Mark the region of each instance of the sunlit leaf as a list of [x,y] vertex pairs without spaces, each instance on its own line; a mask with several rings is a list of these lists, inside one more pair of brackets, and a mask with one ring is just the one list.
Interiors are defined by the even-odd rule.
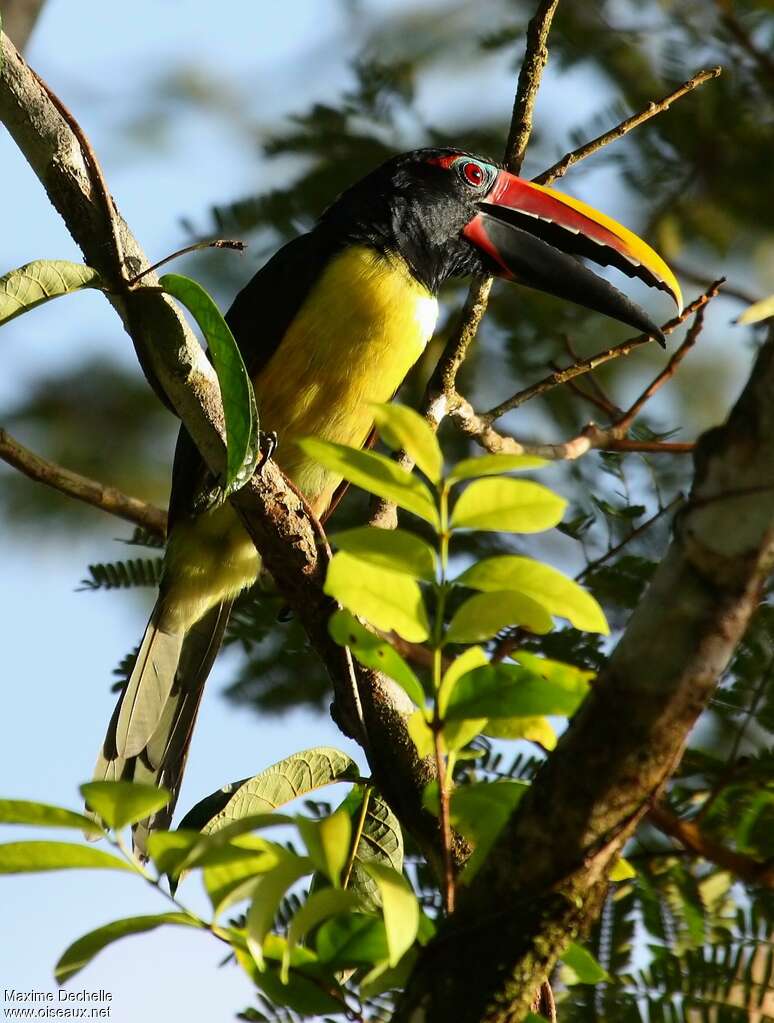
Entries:
[[348,646],[359,662],[365,666],[382,671],[400,685],[417,706],[424,706],[425,698],[421,682],[407,663],[390,644],[366,628],[349,611],[339,610],[334,613],[329,622],[329,631],[333,639],[339,644]]
[[431,582],[436,579],[436,553],[426,541],[412,533],[401,529],[383,529],[375,527],[365,526],[333,534],[330,538],[336,547],[372,564],[415,578]]
[[166,292],[174,297],[190,311],[204,335],[219,382],[224,411],[227,441],[227,465],[225,487],[227,493],[235,491],[250,479],[259,456],[258,413],[252,385],[234,336],[214,301],[199,283],[182,275],[170,273],[161,277],[159,282]]
[[445,643],[476,643],[489,639],[505,627],[520,625],[537,634],[544,634],[553,628],[552,616],[538,603],[530,597],[518,592],[504,591],[477,594],[466,601],[457,609],[445,634]]
[[594,597],[575,582],[554,568],[530,558],[512,555],[484,559],[473,565],[455,580],[457,584],[484,591],[514,590],[526,595],[543,606],[550,614],[563,617],[580,630],[608,634],[609,630],[603,611]]
[[741,325],[748,325],[760,322],[774,316],[774,294],[749,305],[740,315],[735,322]]
[[636,877],[637,873],[635,869],[629,861],[621,856],[615,863],[609,873],[609,880],[617,882],[631,879]]
[[6,799],[0,801],[0,824],[21,824],[33,826],[76,829],[98,838],[104,834],[103,830],[95,821],[83,814],[55,806],[31,801]]
[[98,781],[80,785],[80,791],[90,809],[95,813],[111,828],[117,830],[129,824],[136,823],[167,805],[172,795],[167,790],[155,786],[125,781]]
[[336,887],[340,886],[342,872],[349,858],[351,849],[352,823],[349,814],[344,809],[340,809],[319,821],[301,817],[297,818],[297,826],[306,846],[309,857],[320,872]]
[[442,718],[444,716],[449,697],[459,679],[464,675],[475,668],[487,665],[489,660],[483,649],[477,645],[467,649],[454,659],[443,674],[437,697],[439,712]]
[[464,459],[456,464],[450,471],[447,478],[452,483],[475,478],[502,474],[514,471],[524,471],[539,468],[549,464],[546,460],[528,455],[486,454],[477,457]]
[[562,972],[562,979],[567,985],[582,984],[597,984],[601,982],[610,980],[609,975],[590,952],[578,943],[572,942],[562,954],[561,959],[564,968]]
[[382,910],[386,933],[388,949],[388,960],[391,966],[395,966],[405,952],[412,946],[417,934],[419,923],[419,905],[415,895],[405,878],[393,869],[374,862],[366,862],[364,868],[378,885],[382,898]]
[[126,862],[102,850],[87,846],[51,841],[32,841],[11,843],[0,845],[0,874],[40,872],[64,869],[109,869],[133,871],[133,867]]
[[556,525],[562,518],[567,502],[542,485],[533,482],[500,477],[475,480],[462,493],[455,504],[451,520],[451,527],[524,533],[543,531]]
[[315,938],[315,947],[321,960],[340,969],[359,966],[367,966],[386,959],[388,955],[386,932],[383,918],[363,915],[354,915],[343,918],[330,920],[321,926]]
[[285,970],[289,964],[290,954],[295,946],[304,939],[309,932],[330,917],[353,913],[360,905],[360,898],[352,891],[333,888],[326,888],[310,894],[306,901],[293,916],[287,933],[287,956],[283,966]]
[[403,449],[432,482],[437,483],[440,479],[443,466],[443,457],[435,434],[425,419],[412,408],[397,404],[374,405],[374,417],[379,433],[385,444],[394,450]]
[[216,914],[222,914],[228,907],[251,897],[257,877],[276,868],[284,858],[285,849],[256,836],[246,836],[221,850],[220,862],[203,867],[204,886]]
[[298,447],[312,458],[350,482],[415,514],[437,528],[438,524],[438,514],[431,492],[423,482],[403,469],[390,459],[375,452],[360,450],[312,437],[307,437],[296,442]]
[[264,968],[263,943],[272,926],[280,902],[286,892],[297,880],[313,871],[314,865],[308,857],[301,857],[287,852],[285,857],[275,868],[259,877],[255,885],[252,902],[246,919],[247,939],[248,947],[260,970]]
[[57,984],[63,984],[74,976],[90,963],[97,954],[113,942],[130,935],[148,932],[164,925],[198,927],[196,921],[184,913],[171,912],[154,915],[137,916],[114,921],[84,935],[67,948],[56,964],[54,973]]
[[406,576],[365,563],[345,552],[338,552],[329,563],[324,589],[325,593],[333,597],[354,614],[361,616],[377,628],[386,632],[393,631],[410,642],[421,642],[428,637],[430,626],[421,591],[416,581]]
[[418,709],[407,718],[406,725],[409,735],[417,750],[418,755],[422,758],[433,755],[435,749],[433,732],[427,722],[424,710]]
[[339,781],[354,780],[359,777],[358,767],[351,757],[332,747],[318,747],[296,753],[278,762],[251,778],[230,784],[194,806],[180,822],[180,829],[196,829],[211,835],[243,818],[271,811],[323,786]]
[[500,832],[507,822],[529,786],[522,782],[507,780],[501,780],[491,783],[477,783],[458,787],[452,793],[450,803],[450,816],[452,825],[463,833],[474,844],[474,851],[466,866],[463,876],[466,883],[470,881],[485,859]]
[[489,719],[481,730],[485,736],[509,740],[522,739],[536,743],[548,750],[552,750],[556,747],[557,739],[556,733],[547,717],[538,716],[532,717],[519,716],[511,718],[495,718]]
[[531,717],[548,715],[571,716],[587,693],[588,686],[581,680],[551,681],[540,677],[518,665],[499,663],[475,669],[462,677],[457,683],[448,701],[445,717],[450,720],[481,717],[491,718]]
[[64,260],[35,260],[0,277],[0,325],[54,298],[85,288],[103,288],[103,283],[97,271],[85,265]]

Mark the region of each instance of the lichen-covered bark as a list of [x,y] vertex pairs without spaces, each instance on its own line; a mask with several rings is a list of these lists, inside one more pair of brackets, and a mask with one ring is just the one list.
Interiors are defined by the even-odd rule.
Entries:
[[725,425],[704,435],[697,448],[695,479],[690,498],[676,520],[672,544],[606,668],[469,888],[459,893],[457,911],[426,950],[394,1020],[398,1023],[433,1023],[454,1019],[456,1023],[498,1023],[523,1019],[536,986],[552,966],[563,946],[593,920],[601,903],[607,872],[659,789],[678,763],[690,728],[709,699],[758,602],[761,587],[774,562],[774,335],[761,350],[746,388]]

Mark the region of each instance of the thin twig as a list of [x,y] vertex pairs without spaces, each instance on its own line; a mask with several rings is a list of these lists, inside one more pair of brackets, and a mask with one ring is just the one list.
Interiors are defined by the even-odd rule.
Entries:
[[[707,288],[713,282],[711,277],[683,263],[672,261],[671,266],[677,276],[703,288]],[[751,305],[760,300],[760,294],[756,295],[726,281],[723,287],[723,294],[725,298],[731,298],[747,305]]]
[[116,488],[88,478],[44,459],[22,445],[5,430],[0,427],[0,458],[34,481],[42,483],[69,497],[73,498],[140,526],[156,536],[165,537],[167,516],[163,509],[126,494]]
[[642,110],[626,119],[613,128],[575,150],[568,153],[552,166],[533,179],[535,183],[546,185],[562,177],[571,166],[593,154],[612,142],[616,141],[635,128],[668,109],[671,104],[706,82],[719,76],[722,72],[722,68],[717,66],[699,72],[671,93],[660,100],[651,102]]
[[216,239],[209,241],[201,241],[184,247],[175,251],[132,277],[126,282],[128,287],[134,286],[146,275],[153,272],[167,263],[184,255],[207,248],[225,248],[243,252],[247,246],[245,242],[239,240],[221,239]]
[[[480,418],[490,424],[506,413],[578,376],[585,374],[614,359],[627,355],[653,341],[649,335],[641,334],[586,359],[581,360],[562,370],[556,371],[517,393],[486,412],[480,414]],[[694,313],[703,307],[715,295],[725,279],[721,278],[711,284],[709,288],[686,306],[680,314],[663,325],[662,329],[665,334],[670,334]]]
[[[532,129],[535,102],[547,58],[547,40],[558,0],[542,0],[528,26],[525,56],[520,71],[509,133],[504,154],[504,166],[515,175],[520,172]],[[454,389],[458,370],[465,358],[469,347],[475,338],[487,306],[492,281],[491,277],[479,277],[472,282],[464,306],[428,385],[424,401],[425,408],[429,410],[440,394],[449,395]]]
[[439,805],[440,811],[439,815],[444,874],[443,881],[443,892],[444,908],[447,915],[453,913],[455,908],[455,877],[451,851],[452,841],[450,819],[448,786],[445,782],[446,768],[441,744],[442,740],[442,723],[439,719],[433,722],[433,728],[435,763],[438,783]]
[[[699,307],[697,311],[693,322],[684,340],[672,356],[666,366],[650,383],[633,403],[627,411],[614,425],[622,432],[627,432],[633,422],[644,406],[664,384],[673,378],[684,358],[697,342],[703,327],[706,304]],[[714,294],[718,293],[716,287]]]
[[678,507],[684,500],[684,494],[678,494],[672,501],[662,507],[647,520],[634,529],[620,542],[607,550],[604,554],[587,564],[575,577],[575,581],[581,581],[588,575],[617,554],[631,542],[642,535],[662,517]]

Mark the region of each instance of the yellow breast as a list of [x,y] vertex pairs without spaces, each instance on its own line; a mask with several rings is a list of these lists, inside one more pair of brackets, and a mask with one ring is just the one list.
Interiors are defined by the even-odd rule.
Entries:
[[311,461],[294,445],[294,438],[309,435],[361,447],[373,427],[372,403],[389,401],[432,336],[438,313],[437,300],[412,276],[401,257],[381,255],[366,246],[349,247],[331,261],[292,322],[275,354],[254,382],[262,428],[279,433],[278,463],[302,490],[319,515],[324,511],[341,479]]

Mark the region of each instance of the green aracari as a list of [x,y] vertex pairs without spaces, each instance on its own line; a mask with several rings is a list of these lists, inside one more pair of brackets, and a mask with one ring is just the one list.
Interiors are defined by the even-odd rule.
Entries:
[[[437,320],[439,287],[448,279],[486,273],[567,299],[664,341],[662,333],[645,312],[581,260],[611,266],[669,294],[680,308],[680,285],[664,261],[631,231],[578,200],[512,175],[494,163],[453,148],[416,150],[391,159],[337,197],[312,229],[283,246],[238,295],[226,316],[253,382],[263,430],[277,433],[276,462],[303,494],[316,515],[323,520],[342,480],[299,450],[297,439],[309,435],[356,447],[366,444],[373,431],[373,403],[389,402],[430,340]],[[204,498],[214,483],[187,430],[181,427],[173,465],[168,539],[158,597],[127,684],[113,713],[96,769],[98,779],[131,779],[166,786],[173,794],[169,805],[136,830],[135,841],[142,850],[149,829],[169,826],[205,682],[219,648],[234,598],[258,578],[261,558],[228,502],[209,508]]]

